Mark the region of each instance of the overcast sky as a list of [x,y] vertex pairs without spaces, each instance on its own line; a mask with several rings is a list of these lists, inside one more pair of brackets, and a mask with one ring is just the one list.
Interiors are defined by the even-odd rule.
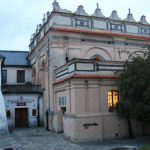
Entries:
[[[35,32],[36,26],[36,25],[41,23],[42,21],[43,14],[47,12],[48,11],[52,11],[52,5],[53,0],[0,0],[0,50],[28,50],[28,47],[31,35]],[[96,3],[98,2],[103,14],[107,17],[109,17],[112,11],[113,10],[117,10],[118,14],[120,18],[125,19],[127,15],[128,11],[128,8],[131,8],[131,12],[136,20],[139,21],[142,14],[143,15],[144,14],[147,18],[147,19],[150,23],[150,0],[57,0],[62,8],[71,10],[72,12],[76,11],[76,10],[79,4],[83,5],[86,12],[91,15],[94,11],[96,7]]]

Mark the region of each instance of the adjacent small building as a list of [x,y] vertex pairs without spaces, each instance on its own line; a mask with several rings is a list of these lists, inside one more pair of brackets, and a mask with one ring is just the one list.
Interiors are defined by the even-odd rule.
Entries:
[[1,71],[2,73],[2,91],[5,102],[6,112],[8,123],[9,128],[12,129],[18,127],[35,127],[41,125],[42,125],[42,90],[40,86],[41,85],[33,85],[31,79],[32,81],[31,74],[31,65],[29,60],[28,57],[29,52],[25,51],[2,51],[1,49],[0,54],[4,58]]

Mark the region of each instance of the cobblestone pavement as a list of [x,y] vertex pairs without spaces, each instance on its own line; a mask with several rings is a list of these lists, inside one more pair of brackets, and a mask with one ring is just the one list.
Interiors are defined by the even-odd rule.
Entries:
[[14,131],[10,134],[6,135],[0,135],[0,150],[25,150],[109,150],[113,148],[115,148],[119,146],[123,146],[128,145],[135,146],[150,145],[150,137],[139,138],[132,140],[127,139],[121,140],[117,139],[113,140],[106,140],[102,142],[97,142],[77,143],[73,143],[68,141],[64,139],[63,134],[58,134],[46,131],[44,128],[37,128],[33,129],[18,129]]

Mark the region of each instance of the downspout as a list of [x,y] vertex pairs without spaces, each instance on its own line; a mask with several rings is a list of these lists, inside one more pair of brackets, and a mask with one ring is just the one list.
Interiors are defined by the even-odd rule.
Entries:
[[38,96],[37,109],[37,125],[39,128],[41,124],[40,123],[40,101],[41,95]]
[[50,105],[50,54],[49,41],[49,36],[48,39],[48,108],[46,112],[46,126],[48,127],[46,127],[49,132],[49,119]]
[[49,36],[48,39],[48,96],[49,102],[48,100],[49,104],[49,111],[50,109],[50,77],[49,79],[50,75],[50,54],[49,41]]

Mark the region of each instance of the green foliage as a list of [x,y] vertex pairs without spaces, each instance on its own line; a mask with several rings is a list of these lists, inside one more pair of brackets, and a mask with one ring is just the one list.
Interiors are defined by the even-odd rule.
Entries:
[[134,58],[133,61],[127,62],[126,62],[124,66],[124,70],[120,73],[120,85],[121,99],[119,103],[117,108],[117,112],[118,116],[128,119],[132,118],[137,120],[150,123],[150,54],[148,53],[147,53],[144,58],[140,57]]
[[150,150],[150,146],[145,146],[140,148],[138,149],[140,150]]

